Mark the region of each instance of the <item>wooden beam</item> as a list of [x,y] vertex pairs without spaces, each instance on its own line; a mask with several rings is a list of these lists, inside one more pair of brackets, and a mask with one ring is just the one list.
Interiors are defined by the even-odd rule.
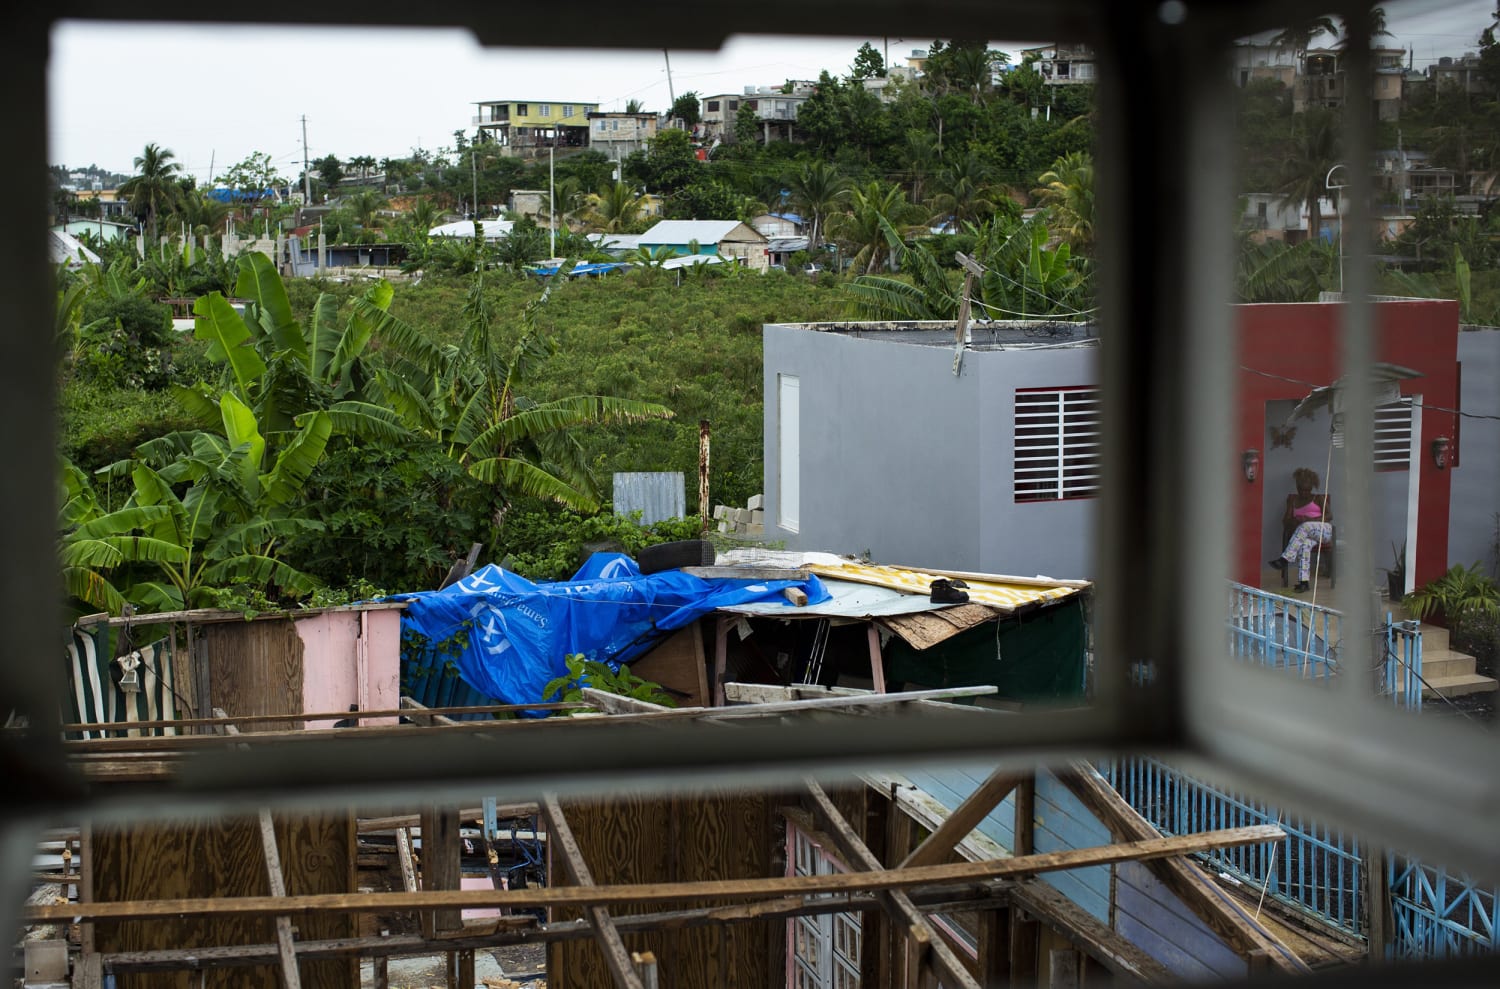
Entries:
[[[607,909],[601,905],[589,905],[586,911],[597,941],[606,963],[619,989],[644,989],[641,979]],[[595,885],[586,861],[566,819],[556,794],[548,793],[543,796],[543,807],[549,823],[549,831],[566,872],[577,887],[589,888]]]
[[615,694],[585,686],[581,691],[583,700],[592,708],[610,714],[631,714],[670,711],[675,709],[645,700]]
[[[944,984],[969,989],[979,989],[978,984],[947,943],[933,930],[924,916],[905,892],[900,890],[888,890],[880,894],[894,920],[905,925],[908,939],[915,944],[919,956],[928,955],[942,973]],[[809,779],[804,781],[818,814],[830,828],[835,842],[846,857],[848,866],[870,873],[880,873],[886,870],[841,814],[818,783]]]
[[[275,834],[273,821],[269,810],[263,808],[258,812],[259,829],[271,896],[284,899],[287,895]],[[284,989],[300,989],[300,980],[290,919],[286,914],[280,914],[275,919],[278,955]]]
[[1144,984],[1164,984],[1179,981],[1167,968],[1135,944],[1087,912],[1050,885],[1039,881],[1028,881],[1012,887],[1013,919],[1022,910],[1033,919],[1082,948],[1115,976]]
[[860,892],[943,884],[960,885],[978,880],[1012,878],[1099,865],[1173,857],[1194,852],[1278,841],[1286,834],[1277,826],[1261,825],[973,863],[947,864],[886,872],[580,887],[555,887],[496,890],[421,891],[417,893],[313,894],[285,897],[192,898],[85,904],[36,904],[23,906],[21,915],[28,923],[67,920],[138,920],[162,918],[182,914],[273,916],[279,913],[376,912],[446,909],[578,907],[714,899],[746,900],[819,893]]
[[[285,723],[308,721],[335,721],[351,718],[359,719],[388,718],[409,715],[410,708],[371,710],[248,715],[196,718],[163,719],[131,722],[131,728],[177,727],[216,727],[227,723],[236,724],[247,722]],[[477,706],[458,706],[422,709],[425,713],[446,715],[476,713],[513,713],[529,710],[560,710],[585,708],[586,705],[576,702],[546,702],[533,704],[508,704]],[[81,722],[62,725],[60,730],[64,732],[118,728],[123,724],[119,722]]]
[[[481,949],[505,945],[589,940],[594,934],[589,920],[563,921],[539,927],[531,915],[491,919],[482,933],[473,933],[474,923],[463,936],[427,939],[417,935],[376,936],[296,942],[297,954],[303,961],[357,956],[380,959],[396,956],[427,955],[466,948]],[[612,917],[618,929],[644,933],[770,920],[838,912],[879,912],[882,908],[872,893],[780,898],[756,903]],[[97,956],[117,972],[173,971],[190,968],[262,966],[276,963],[278,948],[270,944],[118,952]],[[993,884],[984,888],[912,890],[913,900],[927,909],[960,910],[982,909],[1004,899],[1008,886]]]
[[[1238,953],[1245,956],[1254,951],[1264,951],[1278,972],[1301,974],[1309,970],[1294,954],[1230,904],[1198,867],[1179,856],[1149,860],[1147,867],[1155,878],[1181,899],[1185,905]],[[1074,762],[1068,769],[1055,773],[1060,781],[1105,825],[1116,840],[1131,842],[1154,838],[1160,833],[1139,814],[1088,763]]]
[[953,853],[956,846],[1019,784],[1030,778],[1030,774],[997,770],[955,808],[937,829],[931,832],[927,838],[896,867],[905,868],[936,864]]
[[878,698],[884,695],[902,701],[917,699],[937,700],[992,695],[997,689],[989,686],[939,688],[886,695],[856,688],[804,684],[776,685],[731,682],[724,685],[727,700],[741,704],[763,704],[821,700],[835,697],[854,698]]
[[[461,890],[461,840],[457,808],[440,805],[433,805],[423,809],[420,826],[421,850],[418,860],[422,892],[439,898]],[[421,919],[425,933],[434,936],[440,932],[455,930],[462,926],[460,909],[450,903],[435,902],[432,909],[423,913]]]
[[1030,778],[1022,781],[1017,788],[1014,804],[1015,815],[1013,831],[1013,853],[1018,856],[1031,855],[1034,850],[1035,804],[1035,773]]
[[412,849],[410,830],[404,826],[396,831],[396,838],[399,866],[402,876],[404,891],[410,893],[418,891],[418,885],[415,862]]

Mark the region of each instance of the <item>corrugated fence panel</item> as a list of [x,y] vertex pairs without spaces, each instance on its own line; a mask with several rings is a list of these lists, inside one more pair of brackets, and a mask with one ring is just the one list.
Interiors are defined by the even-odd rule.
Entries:
[[[1108,845],[1114,840],[1107,829],[1050,773],[1039,771],[1036,777],[1034,848],[1039,853]],[[1110,920],[1110,866],[1095,867],[1043,874],[1040,878],[1052,885],[1079,906],[1107,924]]]
[[1179,976],[1194,981],[1243,978],[1248,974],[1245,962],[1174,894],[1160,883],[1141,862],[1127,862],[1116,866],[1116,930]]
[[613,508],[616,515],[627,516],[634,511],[641,511],[641,525],[650,525],[663,520],[685,517],[685,503],[684,474],[680,472],[615,472],[613,476]]

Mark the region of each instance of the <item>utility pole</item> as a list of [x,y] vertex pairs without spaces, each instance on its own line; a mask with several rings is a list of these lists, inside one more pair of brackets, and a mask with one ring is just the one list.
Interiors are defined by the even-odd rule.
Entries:
[[305,206],[311,206],[312,202],[310,183],[310,166],[308,154],[306,123],[306,118],[304,114],[301,118],[303,143],[304,149],[304,180]]
[[549,252],[551,258],[556,258],[556,251],[555,246],[557,221],[555,205],[555,137],[553,142],[549,147]]
[[476,222],[480,217],[478,209],[477,190],[477,146],[471,143],[471,161],[472,191],[473,211]]
[[675,102],[675,96],[671,74],[669,53],[667,49],[663,49],[664,58],[666,67],[667,80],[669,89],[669,106],[668,115],[670,120],[671,107]]

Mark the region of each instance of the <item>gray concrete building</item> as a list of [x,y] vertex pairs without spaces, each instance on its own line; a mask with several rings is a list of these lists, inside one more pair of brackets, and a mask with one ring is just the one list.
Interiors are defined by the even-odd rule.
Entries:
[[1092,326],[1067,323],[982,323],[974,326],[956,374],[953,323],[768,324],[764,329],[764,420],[766,537],[792,548],[868,555],[876,562],[1023,575],[1088,578],[1093,576],[1098,474],[1097,341]]

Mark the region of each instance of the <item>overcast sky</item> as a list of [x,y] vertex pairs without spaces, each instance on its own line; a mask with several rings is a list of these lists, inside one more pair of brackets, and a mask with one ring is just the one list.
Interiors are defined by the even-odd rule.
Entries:
[[[168,148],[200,184],[256,151],[268,153],[288,180],[299,175],[303,156],[302,117],[306,117],[308,157],[405,156],[416,146],[432,150],[453,145],[453,131],[473,132],[474,101],[508,99],[595,102],[604,110],[623,110],[627,99],[639,99],[648,110],[664,110],[669,103],[666,62],[661,51],[483,49],[461,30],[204,27],[64,22],[53,31],[49,71],[50,161],[75,168],[91,165],[130,175],[133,159],[148,142]],[[678,95],[690,89],[704,96],[817,76],[822,69],[845,74],[863,40],[888,47],[894,64],[933,39],[821,39],[740,37],[715,54],[671,52],[672,87]],[[1494,0],[1398,0],[1385,5],[1394,45],[1413,48],[1418,67],[1439,57],[1471,50],[1494,9]]]

